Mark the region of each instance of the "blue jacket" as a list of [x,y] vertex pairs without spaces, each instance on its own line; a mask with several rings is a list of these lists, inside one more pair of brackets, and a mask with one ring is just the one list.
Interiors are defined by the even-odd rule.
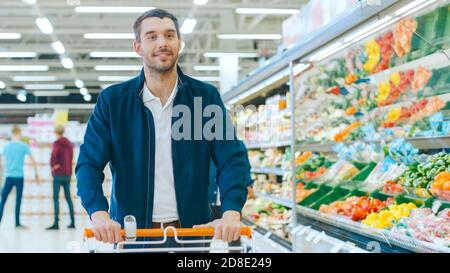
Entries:
[[[145,77],[142,69],[140,75],[128,81],[108,87],[99,96],[92,115],[89,120],[76,167],[77,189],[83,205],[89,215],[100,210],[109,211],[111,218],[123,225],[123,220],[126,215],[135,215],[138,228],[149,228],[152,223],[155,165],[155,126],[151,112],[145,106],[140,95],[143,88]],[[178,213],[182,228],[210,222],[211,210],[208,203],[208,196],[210,161],[213,160],[217,167],[217,180],[222,196],[222,204],[224,211],[230,210],[241,211],[247,196],[246,179],[249,175],[244,152],[233,131],[233,140],[213,140],[193,140],[194,134],[192,130],[190,139],[172,140],[173,169]],[[174,100],[174,105],[186,105],[191,111],[192,115],[186,117],[194,124],[194,97],[201,97],[203,110],[207,105],[218,105],[223,112],[223,125],[231,123],[219,93],[215,87],[187,76],[178,68],[179,88]],[[103,171],[108,162],[112,173],[113,180],[110,205],[104,195],[102,184],[104,177]],[[210,120],[204,117],[199,121],[203,126]],[[184,116],[172,117],[172,124]]]
[[[213,161],[211,161],[210,166],[210,172],[209,179],[210,183],[209,190],[209,201],[212,206],[217,206],[218,184],[217,185],[216,172],[216,167]],[[246,166],[248,170],[248,175],[246,179],[246,185],[247,187],[252,186],[254,182],[250,174],[251,166],[251,165],[248,158],[248,153],[244,143],[243,142],[239,140],[239,142],[243,148],[246,161]]]

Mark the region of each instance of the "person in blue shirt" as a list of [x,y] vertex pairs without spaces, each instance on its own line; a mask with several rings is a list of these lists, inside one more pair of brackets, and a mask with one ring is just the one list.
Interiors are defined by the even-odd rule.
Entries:
[[2,155],[5,159],[5,182],[1,193],[0,212],[0,221],[1,223],[5,204],[7,200],[8,196],[14,186],[16,189],[16,198],[15,221],[16,228],[26,228],[20,224],[20,211],[22,195],[24,183],[24,170],[25,156],[29,156],[31,162],[35,170],[36,182],[39,183],[39,178],[36,163],[27,144],[21,141],[21,129],[15,125],[12,130],[12,141],[4,147]]

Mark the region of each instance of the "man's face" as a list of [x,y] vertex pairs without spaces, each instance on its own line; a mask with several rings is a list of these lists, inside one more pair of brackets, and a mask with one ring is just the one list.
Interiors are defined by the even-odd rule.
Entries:
[[173,69],[176,65],[178,59],[179,51],[181,47],[181,42],[177,34],[174,22],[168,18],[162,18],[152,17],[144,20],[141,24],[140,37],[140,41],[135,41],[133,45],[136,52],[143,57],[144,63],[146,66],[160,73],[164,73]]

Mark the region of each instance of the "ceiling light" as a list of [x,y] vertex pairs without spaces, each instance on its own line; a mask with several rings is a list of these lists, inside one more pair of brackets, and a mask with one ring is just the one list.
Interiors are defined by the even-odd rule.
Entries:
[[92,100],[92,96],[89,94],[87,94],[83,96],[83,99],[87,102],[91,101]]
[[225,39],[244,40],[278,40],[282,39],[282,35],[278,34],[218,34],[217,37],[219,39]]
[[140,71],[142,68],[142,66],[140,65],[98,65],[93,68],[97,71]]
[[195,5],[206,5],[208,2],[208,0],[195,0],[193,1]]
[[34,91],[33,94],[34,96],[39,97],[54,97],[65,96],[69,96],[71,92],[67,91],[59,90],[61,91]]
[[34,5],[36,2],[36,0],[22,0],[22,2],[23,2],[30,5]]
[[84,86],[84,82],[81,80],[76,80],[75,83],[76,87],[79,88],[83,88]]
[[194,18],[186,18],[183,22],[182,27],[181,25],[181,30],[180,30],[182,34],[188,34],[192,33],[197,23],[197,20]]
[[50,68],[46,65],[0,65],[0,71],[17,71],[21,72],[26,71],[48,71],[49,69]]
[[133,39],[135,38],[135,34],[133,33],[85,33],[84,36],[85,39]]
[[17,33],[0,33],[0,39],[19,39],[21,38],[21,34]]
[[220,77],[216,77],[200,76],[191,76],[194,78],[200,81],[211,82],[218,82],[220,81]]
[[0,81],[0,89],[4,89],[6,86],[4,82]]
[[122,6],[124,7],[116,6],[80,6],[75,8],[75,11],[79,13],[143,13],[148,10],[155,9],[154,7],[132,7]]
[[65,57],[61,59],[61,62],[64,68],[68,69],[72,69],[74,66],[73,62],[69,57]]
[[49,34],[53,33],[53,29],[54,30],[52,25],[48,19],[49,18],[43,17],[39,17],[41,18],[37,18],[35,22],[36,22],[36,24],[39,28],[41,32],[45,34]]
[[18,90],[16,97],[19,101],[24,102],[27,100],[27,92],[24,90],[20,90],[19,92]]
[[61,90],[65,88],[65,85],[63,84],[25,84],[24,87],[24,89],[29,90]]
[[80,89],[80,94],[83,95],[83,96],[88,94],[89,93],[87,88],[83,88],[85,87],[81,88]]
[[258,54],[256,53],[233,53],[215,52],[208,52],[204,53],[204,55],[205,58],[216,58],[230,56],[236,56],[242,58],[254,58],[258,57]]
[[98,81],[105,82],[117,82],[126,81],[132,78],[133,77],[121,76],[99,76],[98,79]]
[[58,41],[57,42],[53,42],[51,45],[52,49],[56,52],[61,55],[65,53],[65,48],[63,44],[61,43],[63,42]]
[[239,14],[253,14],[280,15],[289,15],[296,14],[300,11],[296,9],[273,9],[253,8],[238,8],[234,11]]
[[135,52],[91,52],[90,55],[90,57],[95,58],[132,58],[141,57]]
[[0,58],[34,58],[38,55],[37,54],[36,52],[0,52]]
[[197,65],[199,66],[194,66],[194,70],[199,71],[220,71],[220,66],[205,66]]
[[13,79],[13,81],[18,82],[26,82],[30,81],[34,82],[43,81],[56,81],[58,77],[54,76],[14,76]]

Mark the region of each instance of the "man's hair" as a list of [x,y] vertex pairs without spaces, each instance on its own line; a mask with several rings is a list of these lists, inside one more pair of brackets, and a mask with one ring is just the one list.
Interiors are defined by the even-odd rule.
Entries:
[[145,19],[150,18],[156,17],[161,19],[166,18],[168,18],[172,20],[175,26],[178,38],[180,38],[180,33],[178,19],[172,14],[162,9],[153,9],[147,11],[137,18],[134,24],[134,29],[135,37],[137,41],[140,41],[140,38],[141,24]]
[[13,125],[12,131],[11,131],[13,135],[20,135],[22,131],[21,128],[16,125],[14,127]]
[[64,134],[65,130],[65,128],[61,125],[59,125],[55,127],[55,133],[61,136]]

